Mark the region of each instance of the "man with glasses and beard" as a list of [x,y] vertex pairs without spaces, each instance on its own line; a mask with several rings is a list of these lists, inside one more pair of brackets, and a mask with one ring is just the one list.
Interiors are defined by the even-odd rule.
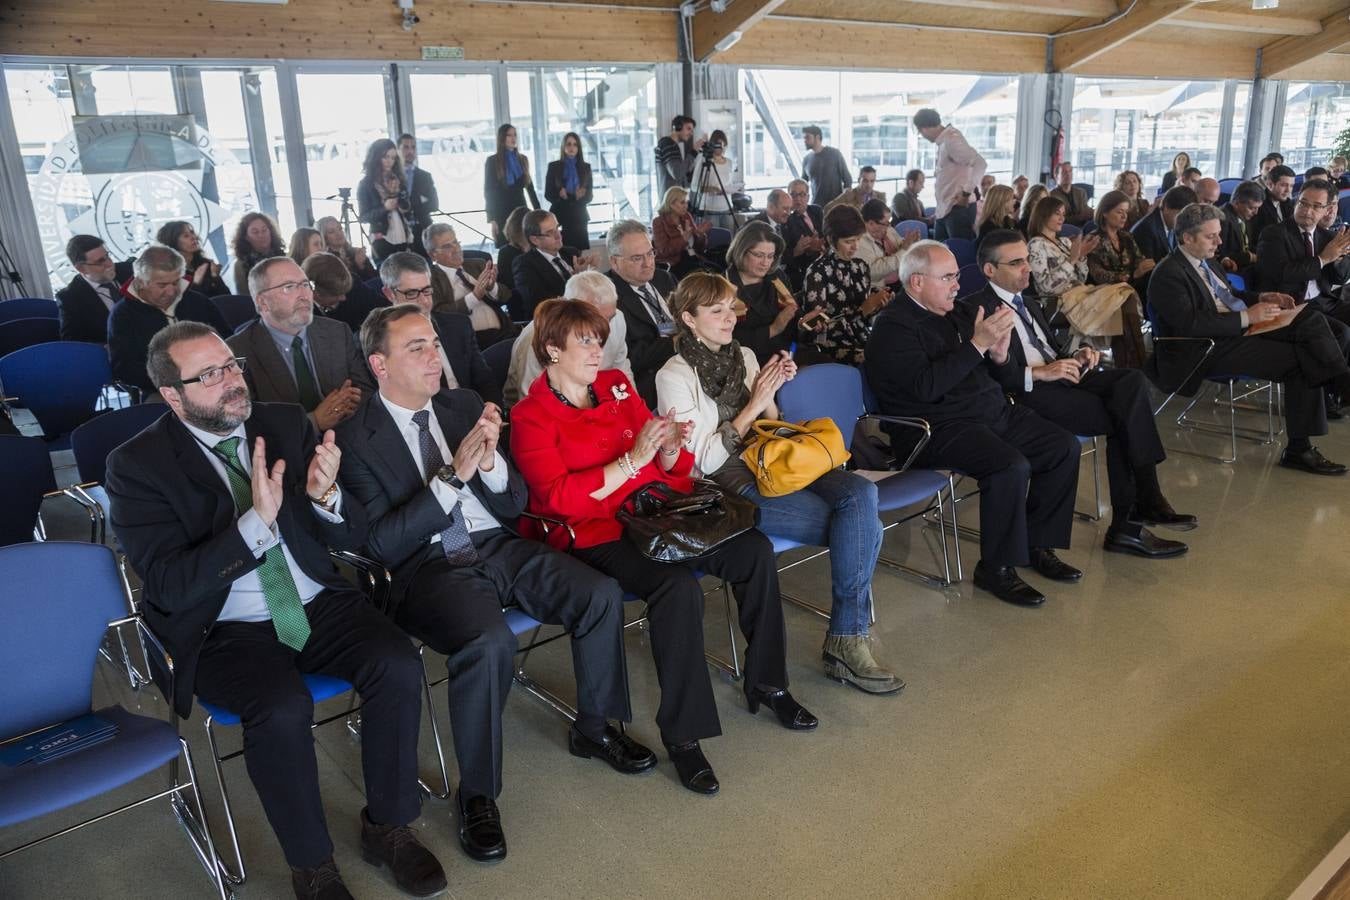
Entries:
[[181,321],[158,332],[148,347],[148,375],[171,412],[108,456],[107,486],[116,536],[143,583],[143,614],[173,660],[172,684],[159,666],[155,675],[179,716],[190,715],[193,695],[241,716],[246,767],[291,870],[297,898],[350,898],[335,863],[321,799],[312,733],[313,702],[302,675],[321,674],[351,682],[362,700],[362,751],[367,805],[360,815],[362,856],[373,864],[389,866],[400,889],[424,897],[446,887],[444,870],[408,825],[420,815],[416,755],[422,673],[418,656],[406,637],[342,579],[330,561],[327,547],[355,550],[364,544],[368,527],[361,503],[346,503],[336,483],[341,454],[329,429],[320,440],[309,419],[291,405],[253,404],[243,378],[244,364],[208,326]]
[[314,315],[313,285],[298,264],[286,257],[272,257],[259,263],[249,272],[248,283],[259,317],[227,340],[233,353],[251,360],[245,379],[252,395],[262,402],[298,403],[309,413],[316,428],[324,431],[335,426],[354,412],[364,394],[374,391],[374,385],[351,330],[341,322]]

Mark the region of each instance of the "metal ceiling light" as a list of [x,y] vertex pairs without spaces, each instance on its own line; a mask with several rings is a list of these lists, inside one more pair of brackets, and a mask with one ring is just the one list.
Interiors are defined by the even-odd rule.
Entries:
[[1252,0],[1252,10],[1258,10],[1275,9],[1279,7],[1280,3],[1280,0]]

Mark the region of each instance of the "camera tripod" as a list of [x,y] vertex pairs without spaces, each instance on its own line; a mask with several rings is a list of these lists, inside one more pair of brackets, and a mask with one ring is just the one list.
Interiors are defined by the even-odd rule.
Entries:
[[1,238],[0,240],[0,280],[8,281],[10,285],[6,292],[12,291],[15,298],[25,296],[25,286],[23,278],[14,259]]
[[[723,180],[711,154],[701,151],[703,164],[697,184],[692,187],[689,199],[690,213],[705,218],[709,215],[724,216],[729,220],[730,225],[729,230],[734,234],[738,229],[738,221],[735,212],[735,208],[730,196],[727,192]],[[710,186],[709,182],[715,180],[718,191],[729,207],[724,211],[710,211],[702,208],[702,203],[708,193]]]
[[359,246],[369,249],[369,237],[359,218],[354,214],[354,210],[351,200],[351,188],[347,187],[338,188],[338,193],[324,198],[328,200],[340,200],[341,204],[339,219],[339,223],[346,237],[349,246],[358,246],[352,242],[352,227],[354,223],[361,237],[361,242]]

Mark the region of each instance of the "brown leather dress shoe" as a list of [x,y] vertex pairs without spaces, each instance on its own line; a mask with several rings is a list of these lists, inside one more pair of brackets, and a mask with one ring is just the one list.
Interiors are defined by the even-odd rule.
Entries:
[[439,861],[419,841],[414,830],[408,825],[397,826],[379,825],[372,822],[364,809],[362,813],[361,851],[364,860],[374,866],[388,866],[399,888],[414,897],[430,897],[444,891],[447,886],[447,879]]

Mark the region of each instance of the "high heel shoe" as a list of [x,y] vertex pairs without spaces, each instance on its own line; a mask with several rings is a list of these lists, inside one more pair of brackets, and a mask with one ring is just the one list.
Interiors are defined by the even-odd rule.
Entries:
[[762,688],[751,688],[746,694],[749,712],[756,715],[761,704],[773,710],[782,726],[791,730],[805,731],[814,730],[818,725],[818,719],[797,702],[786,689],[773,690]]
[[682,744],[665,746],[670,758],[684,787],[694,792],[706,795],[714,795],[720,790],[720,784],[696,740]]

